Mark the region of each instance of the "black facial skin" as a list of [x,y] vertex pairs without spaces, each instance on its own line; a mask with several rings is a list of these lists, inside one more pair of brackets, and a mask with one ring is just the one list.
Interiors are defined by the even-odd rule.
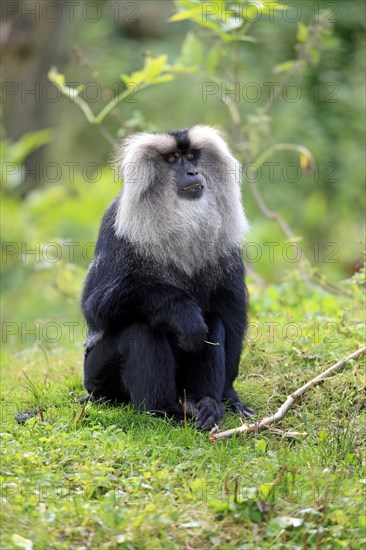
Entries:
[[188,199],[199,199],[203,194],[204,185],[203,184],[203,178],[196,166],[199,156],[198,151],[194,151],[182,152],[178,150],[165,156],[165,161],[174,172],[176,177],[177,189],[178,196]]

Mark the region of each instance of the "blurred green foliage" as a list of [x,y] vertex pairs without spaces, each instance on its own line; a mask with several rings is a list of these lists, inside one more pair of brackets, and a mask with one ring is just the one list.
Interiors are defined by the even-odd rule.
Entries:
[[[3,184],[3,280],[5,320],[28,322],[57,318],[79,319],[78,301],[83,275],[91,258],[101,216],[106,207],[119,190],[119,183],[110,165],[113,143],[135,130],[167,130],[203,122],[222,128],[238,158],[243,162],[243,151],[248,150],[250,162],[276,143],[299,144],[309,149],[315,157],[314,171],[304,170],[295,178],[299,157],[290,151],[279,151],[269,160],[276,162],[273,179],[269,169],[263,169],[256,186],[270,209],[280,212],[291,228],[304,256],[333,282],[348,276],[358,267],[361,257],[363,230],[364,131],[361,114],[364,108],[364,3],[358,0],[298,3],[301,12],[275,10],[273,20],[264,14],[252,23],[246,19],[208,17],[205,25],[199,15],[203,2],[136,2],[137,12],[131,20],[112,17],[110,3],[101,1],[103,17],[95,25],[80,16],[62,26],[65,48],[74,54],[58,69],[69,86],[81,85],[79,96],[96,116],[124,90],[129,76],[143,80],[155,61],[161,59],[162,80],[158,70],[147,87],[134,96],[134,102],[127,96],[109,112],[101,125],[89,124],[82,111],[69,99],[62,97],[52,108],[53,140],[46,150],[45,166],[57,163],[59,170],[53,179],[47,170],[40,171],[41,177],[31,192],[21,193],[9,177]],[[285,258],[283,252],[288,243],[277,223],[264,217],[244,180],[244,203],[252,228],[249,241],[260,254],[247,253],[255,272],[268,281],[277,281],[299,265]],[[40,145],[49,139],[48,131],[25,137],[14,143],[4,141],[3,160],[23,164],[22,154],[15,160],[9,160],[15,151],[29,152],[25,144]],[[241,92],[248,83],[255,83],[261,92],[256,102],[242,95],[230,108],[221,95],[221,85],[238,83]],[[285,83],[288,77],[301,91],[301,99],[293,101],[280,92],[273,102],[268,98],[268,84]],[[329,27],[311,43],[311,29],[323,7],[328,9]],[[216,82],[219,92],[204,95],[205,83]],[[100,86],[101,94],[93,101],[91,84]],[[241,115],[237,127],[231,117],[234,109]],[[238,134],[238,127],[249,140],[244,146]],[[264,244],[275,246],[274,258]],[[233,4],[250,7],[250,1]]]

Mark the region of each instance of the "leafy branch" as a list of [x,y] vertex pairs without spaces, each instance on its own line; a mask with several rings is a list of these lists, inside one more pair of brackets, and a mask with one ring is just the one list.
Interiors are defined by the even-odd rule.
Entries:
[[94,114],[89,105],[80,95],[83,89],[82,85],[75,87],[70,87],[65,84],[65,75],[59,73],[56,68],[52,68],[48,74],[48,78],[58,87],[61,92],[79,107],[90,124],[100,125],[103,121],[117,105],[125,101],[131,96],[150,86],[167,82],[173,79],[174,75],[168,72],[169,68],[166,55],[162,55],[155,58],[151,57],[146,57],[144,66],[141,70],[134,72],[130,75],[124,73],[120,77],[126,88],[107,103],[97,115]]

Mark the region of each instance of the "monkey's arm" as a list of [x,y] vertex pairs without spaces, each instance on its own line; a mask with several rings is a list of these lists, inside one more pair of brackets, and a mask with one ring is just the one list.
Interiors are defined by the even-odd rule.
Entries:
[[183,290],[173,286],[157,282],[153,284],[139,279],[137,273],[127,273],[122,270],[113,272],[107,262],[99,262],[97,267],[92,266],[88,274],[82,298],[82,308],[89,327],[95,332],[104,331],[112,333],[135,321],[145,322],[152,327],[166,328],[177,334],[179,343],[185,351],[193,351],[203,346],[207,328],[199,306]]
[[182,289],[171,284],[161,282],[150,274],[150,270],[136,253],[133,246],[127,239],[117,238],[114,229],[114,221],[116,206],[116,200],[109,208],[104,216],[99,235],[94,260],[89,269],[85,282],[82,298],[82,309],[90,329],[94,332],[106,331],[112,333],[134,322],[145,322],[153,327],[167,327],[177,334],[180,345],[187,351],[198,349],[203,343],[207,329],[200,308],[189,294]]
[[153,327],[162,327],[166,326],[178,336],[178,344],[186,351],[196,351],[202,348],[204,344],[204,340],[208,330],[207,325],[205,324],[201,310],[197,304],[186,292],[179,288],[169,285],[161,285],[157,284],[147,288],[146,290],[144,307],[149,319],[149,324]]

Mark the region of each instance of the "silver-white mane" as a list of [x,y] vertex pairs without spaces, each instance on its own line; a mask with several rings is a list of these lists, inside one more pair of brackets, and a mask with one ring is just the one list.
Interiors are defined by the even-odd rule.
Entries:
[[201,199],[189,200],[178,197],[172,171],[168,169],[162,155],[175,151],[177,147],[175,136],[164,133],[153,134],[145,133],[138,133],[126,139],[118,153],[118,161],[124,183],[115,220],[115,232],[118,237],[125,237],[134,244],[140,253],[153,259],[164,266],[173,266],[191,275],[208,264],[215,264],[216,259],[239,247],[248,229],[248,224],[241,204],[240,187],[240,165],[232,156],[226,143],[217,130],[208,126],[198,125],[188,130],[188,138],[192,148],[200,151],[197,168],[204,177],[205,188]]

